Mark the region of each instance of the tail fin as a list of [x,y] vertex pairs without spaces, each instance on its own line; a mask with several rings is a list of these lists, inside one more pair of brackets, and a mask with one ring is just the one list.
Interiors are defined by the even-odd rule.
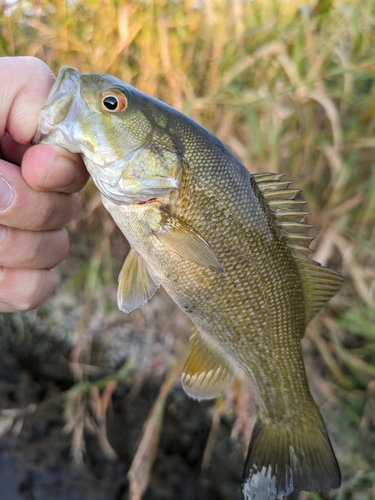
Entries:
[[245,500],[268,500],[281,499],[290,494],[293,490],[324,491],[340,487],[341,481],[340,470],[321,416],[315,404],[308,416],[304,415],[299,421],[284,423],[258,418],[254,428],[245,465],[242,484],[242,490]]

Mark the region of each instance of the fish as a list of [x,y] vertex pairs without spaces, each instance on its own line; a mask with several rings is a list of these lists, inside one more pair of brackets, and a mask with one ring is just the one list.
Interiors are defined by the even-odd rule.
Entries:
[[101,194],[103,204],[125,236],[131,248],[119,275],[117,299],[119,309],[127,313],[145,304],[161,285],[194,324],[190,353],[182,373],[182,385],[188,395],[199,400],[217,397],[232,380],[238,368],[242,368],[253,383],[258,396],[258,413],[251,437],[241,485],[244,500],[267,500],[283,498],[295,490],[324,491],[341,487],[340,469],[320,412],[310,392],[301,349],[301,339],[310,320],[343,284],[341,274],[312,260],[309,246],[312,239],[305,203],[292,181],[277,173],[250,173],[226,145],[196,122],[164,103],[111,76],[103,74],[81,74],[76,68],[62,67],[42,111],[33,142],[59,145],[81,155],[88,171]]

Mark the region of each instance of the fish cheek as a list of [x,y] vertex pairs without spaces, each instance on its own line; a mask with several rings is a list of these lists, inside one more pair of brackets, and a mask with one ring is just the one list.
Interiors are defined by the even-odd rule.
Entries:
[[41,113],[42,117],[51,125],[55,126],[59,124],[64,121],[68,114],[71,108],[74,99],[74,95],[72,92],[67,96],[65,95],[61,98],[44,107]]
[[166,151],[157,156],[147,148],[142,148],[134,156],[122,172],[119,184],[120,189],[128,193],[138,194],[147,193],[149,199],[166,194],[179,186],[180,168],[179,162],[176,154]]

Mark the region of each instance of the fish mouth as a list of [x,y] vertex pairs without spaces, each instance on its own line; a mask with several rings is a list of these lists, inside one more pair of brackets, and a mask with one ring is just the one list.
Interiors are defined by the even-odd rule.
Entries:
[[[74,68],[65,66],[61,68],[55,81],[51,89],[45,105],[41,110],[36,132],[32,141],[33,144],[37,144],[60,127],[62,123],[66,120],[69,114],[74,114],[76,105],[74,100],[79,87],[80,75],[79,71]],[[64,125],[61,130],[63,132]]]
[[60,70],[56,79],[50,91],[46,104],[46,106],[50,105],[51,103],[59,100],[59,98],[64,97],[74,88],[78,85],[80,74],[75,68],[64,66]]
[[46,104],[41,113],[41,116],[51,125],[56,126],[64,120],[69,112],[76,89],[79,84],[80,74],[75,68],[67,67],[62,67],[59,72],[56,80],[49,94]]

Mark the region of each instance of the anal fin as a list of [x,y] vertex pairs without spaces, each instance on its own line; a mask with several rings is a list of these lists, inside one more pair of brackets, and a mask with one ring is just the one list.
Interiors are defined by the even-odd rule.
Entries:
[[140,307],[146,303],[154,294],[160,284],[157,278],[152,274],[143,258],[132,248],[125,260],[118,279],[119,283],[118,287],[117,300],[118,308],[124,312],[128,313],[135,309]]
[[193,338],[194,338],[189,356],[185,364],[182,375],[182,384],[188,395],[196,399],[208,399],[216,397],[230,382],[235,374],[236,368],[234,364],[215,343],[198,331],[195,331]]

